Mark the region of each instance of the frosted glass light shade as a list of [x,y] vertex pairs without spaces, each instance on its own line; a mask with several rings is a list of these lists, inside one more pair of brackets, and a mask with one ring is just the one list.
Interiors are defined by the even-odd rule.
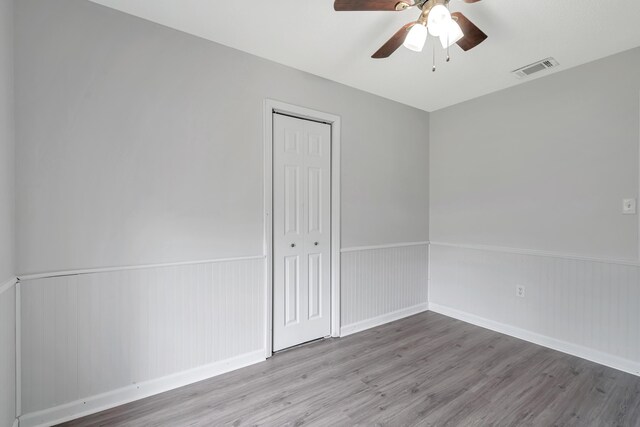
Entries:
[[449,11],[445,6],[441,4],[436,4],[430,11],[427,20],[427,25],[429,33],[434,36],[438,37],[451,19],[451,15]]
[[414,24],[411,28],[403,44],[407,48],[417,52],[421,52],[423,48],[427,38],[428,32],[427,28],[423,25],[419,24]]
[[448,24],[444,28],[439,37],[442,45],[445,49],[460,40],[464,35],[458,23],[454,20],[450,20]]

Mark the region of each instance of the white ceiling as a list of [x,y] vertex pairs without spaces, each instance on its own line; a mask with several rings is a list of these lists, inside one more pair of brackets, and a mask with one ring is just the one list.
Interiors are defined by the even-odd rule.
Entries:
[[[444,63],[444,52],[439,45],[436,51],[438,70],[432,73],[432,50],[429,43],[421,54],[401,47],[390,59],[374,60],[369,56],[404,24],[416,19],[419,13],[415,7],[403,12],[334,12],[332,0],[226,1],[216,0],[91,0],[98,3],[280,63],[427,111],[432,111],[531,80],[518,80],[509,71],[550,56],[554,57],[561,63],[556,72],[635,47],[640,46],[640,2],[633,0],[486,0],[468,5],[459,0],[451,0],[451,10],[462,12],[489,36],[485,42],[466,53],[456,46],[451,49],[452,61]],[[537,78],[555,71],[549,70],[539,74]]]

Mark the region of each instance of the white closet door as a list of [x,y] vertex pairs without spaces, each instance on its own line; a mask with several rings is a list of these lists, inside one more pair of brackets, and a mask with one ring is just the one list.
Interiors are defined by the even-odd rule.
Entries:
[[331,129],[330,125],[274,114],[273,133],[273,236],[273,267],[274,299],[273,303],[274,339],[273,347],[276,351],[330,335],[330,236],[331,212],[330,205]]

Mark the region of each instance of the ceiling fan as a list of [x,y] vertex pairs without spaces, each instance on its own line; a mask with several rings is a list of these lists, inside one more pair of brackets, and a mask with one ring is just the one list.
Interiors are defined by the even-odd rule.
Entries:
[[[423,48],[428,34],[439,38],[442,45],[445,49],[455,43],[465,51],[472,49],[486,39],[487,35],[461,13],[459,12],[450,13],[448,7],[450,0],[335,0],[333,8],[337,11],[403,11],[413,7],[419,8],[421,13],[417,20],[406,24],[391,37],[372,57],[378,59],[388,57],[402,45],[411,50],[420,52]],[[462,0],[466,3],[474,3],[481,0]]]

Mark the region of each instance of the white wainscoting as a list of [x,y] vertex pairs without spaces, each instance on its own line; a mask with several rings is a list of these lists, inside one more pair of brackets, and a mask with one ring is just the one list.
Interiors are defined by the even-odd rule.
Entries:
[[0,425],[5,426],[9,426],[13,425],[16,418],[16,342],[15,338],[16,324],[15,308],[16,304],[16,282],[15,278],[4,283],[0,283]]
[[341,336],[352,334],[363,330],[426,310],[428,297],[427,275],[428,265],[428,242],[419,242],[369,247],[346,248],[341,251],[341,318],[342,322]]
[[[640,371],[640,266],[633,262],[579,258],[571,255],[545,254],[540,252],[499,248],[482,248],[431,242],[430,250],[430,310],[514,336],[638,375]],[[525,285],[525,298],[516,297],[516,285]]]
[[248,259],[100,272],[68,276],[21,281],[22,357],[22,407],[21,426],[49,425],[57,421],[70,419],[193,382],[264,359],[264,282],[265,262],[263,256]]

